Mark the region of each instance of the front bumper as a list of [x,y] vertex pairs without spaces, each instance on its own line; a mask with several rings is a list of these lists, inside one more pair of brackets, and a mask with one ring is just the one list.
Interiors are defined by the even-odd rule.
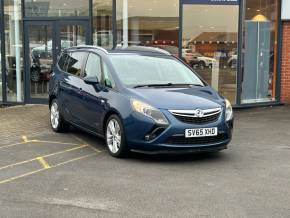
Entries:
[[[169,122],[169,126],[163,127],[159,126],[160,130],[155,138],[145,138],[151,133],[157,128],[158,128],[152,120],[139,114],[133,113],[131,118],[131,122],[128,122],[125,129],[127,144],[132,151],[155,154],[156,153],[181,153],[192,152],[215,151],[226,149],[232,138],[233,120],[226,122],[224,120],[224,114],[221,115],[217,121],[210,123],[201,125],[185,123],[178,120],[167,110],[162,110]],[[185,136],[185,129],[204,128],[210,128],[213,127],[218,127],[218,137],[210,137],[186,139]]]

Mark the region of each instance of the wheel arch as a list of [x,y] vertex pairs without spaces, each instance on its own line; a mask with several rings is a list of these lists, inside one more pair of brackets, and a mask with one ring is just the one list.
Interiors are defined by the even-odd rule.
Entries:
[[116,110],[112,108],[113,109],[111,109],[105,114],[102,124],[102,133],[105,135],[106,128],[106,124],[110,116],[115,115],[117,115],[121,120],[122,123],[122,117],[120,113]]
[[50,95],[49,98],[49,109],[51,106],[51,104],[54,99],[56,99],[56,95],[52,94],[54,95]]

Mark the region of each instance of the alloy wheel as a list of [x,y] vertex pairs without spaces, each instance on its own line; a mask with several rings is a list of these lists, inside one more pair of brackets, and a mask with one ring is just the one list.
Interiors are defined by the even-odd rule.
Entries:
[[58,106],[56,102],[54,102],[51,106],[50,114],[51,116],[50,115],[51,120],[51,124],[53,128],[53,129],[57,129],[59,125],[59,111]]
[[113,119],[111,119],[108,124],[107,126],[106,137],[108,147],[112,153],[117,154],[120,149],[122,140],[121,139],[121,129],[119,124],[117,120]]

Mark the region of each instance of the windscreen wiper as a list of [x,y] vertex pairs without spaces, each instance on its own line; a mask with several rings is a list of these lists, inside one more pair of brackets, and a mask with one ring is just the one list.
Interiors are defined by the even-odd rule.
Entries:
[[176,87],[181,86],[198,86],[203,87],[203,85],[201,84],[186,84],[188,83],[180,84],[171,83],[168,83],[164,84],[147,84],[137,85],[133,87],[135,88],[150,87],[169,87],[178,86]]

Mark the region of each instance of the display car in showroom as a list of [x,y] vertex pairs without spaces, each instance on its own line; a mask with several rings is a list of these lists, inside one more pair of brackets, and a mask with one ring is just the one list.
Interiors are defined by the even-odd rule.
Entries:
[[49,94],[50,121],[52,129],[57,132],[67,131],[71,125],[75,126],[88,132],[104,138],[110,154],[115,157],[125,157],[130,151],[156,154],[154,153],[205,152],[214,152],[226,149],[231,140],[233,127],[233,112],[230,102],[221,96],[200,78],[188,65],[168,52],[157,48],[140,47],[118,48],[111,50],[90,46],[81,46],[68,49],[63,52],[51,76]]
[[197,67],[201,68],[199,69],[212,68],[214,64],[217,61],[213,58],[207,57],[197,52],[192,52],[192,50],[190,49],[182,49],[182,56],[188,64],[192,66],[193,67]]

